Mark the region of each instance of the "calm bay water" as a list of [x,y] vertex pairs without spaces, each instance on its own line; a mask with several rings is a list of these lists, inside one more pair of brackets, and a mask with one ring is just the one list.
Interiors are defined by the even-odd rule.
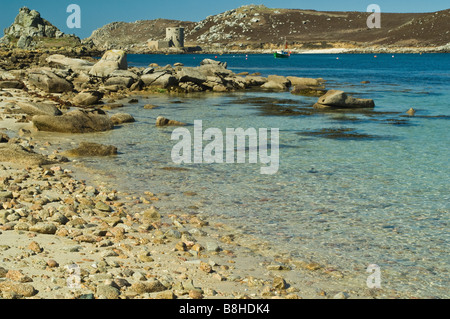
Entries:
[[[381,266],[384,287],[422,297],[449,297],[449,228],[450,88],[450,54],[400,55],[295,55],[288,59],[275,59],[269,55],[221,55],[218,60],[228,62],[228,67],[235,72],[259,72],[265,76],[272,74],[324,78],[328,89],[340,89],[363,98],[373,98],[376,103],[375,111],[366,113],[325,113],[311,112],[311,106],[318,99],[281,93],[247,92],[243,93],[158,96],[141,99],[140,103],[117,111],[133,114],[137,122],[106,133],[82,136],[84,140],[116,145],[121,153],[115,158],[86,160],[87,165],[105,170],[121,189],[140,192],[170,193],[170,201],[160,204],[168,211],[197,206],[200,213],[226,221],[244,232],[272,242],[277,248],[298,257],[306,257],[347,270],[364,269],[371,263]],[[280,128],[280,167],[277,175],[260,175],[261,164],[181,164],[185,170],[165,170],[164,167],[178,167],[171,161],[171,151],[176,142],[170,139],[173,128],[157,129],[154,124],[159,115],[189,123],[202,119],[204,129],[215,126],[225,132],[225,128]],[[129,65],[144,67],[154,62],[162,66],[180,61],[188,66],[198,66],[202,59],[216,57],[208,55],[145,56],[129,55]],[[160,109],[146,110],[141,107],[148,103],[159,105]],[[411,107],[417,110],[415,118],[404,114]],[[293,111],[290,116],[278,111],[286,109]],[[67,141],[77,141],[80,137],[67,136]],[[187,191],[196,192],[197,196],[184,196]]]

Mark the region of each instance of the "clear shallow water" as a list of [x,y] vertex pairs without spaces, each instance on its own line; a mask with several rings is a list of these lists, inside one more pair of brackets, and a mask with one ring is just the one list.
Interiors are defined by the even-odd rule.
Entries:
[[[106,170],[121,189],[142,192],[169,193],[170,201],[160,202],[164,208],[190,210],[189,206],[198,206],[197,211],[232,224],[245,232],[271,242],[278,248],[300,258],[309,258],[350,271],[365,269],[370,263],[381,266],[383,287],[421,297],[449,297],[449,177],[450,55],[434,55],[354,55],[297,55],[288,60],[275,60],[272,56],[260,55],[219,56],[235,73],[244,71],[320,78],[328,79],[327,88],[341,89],[361,97],[374,99],[377,105],[374,113],[301,113],[288,116],[270,115],[265,111],[278,107],[289,107],[295,110],[307,110],[317,99],[282,93],[249,92],[245,93],[150,97],[118,111],[131,113],[138,122],[106,133],[82,136],[83,139],[117,146],[121,154],[114,159],[87,159],[88,165]],[[277,175],[260,175],[261,164],[182,164],[183,171],[164,170],[164,167],[179,167],[171,162],[171,151],[176,142],[169,139],[174,128],[156,128],[154,122],[159,115],[189,123],[203,119],[203,128],[216,127],[225,132],[225,128],[280,128],[280,167]],[[162,65],[181,62],[188,66],[197,66],[203,58],[216,58],[212,56],[185,55],[175,56],[131,56],[128,64],[142,67],[154,62]],[[309,134],[318,130],[350,128],[359,135],[336,138]],[[404,114],[412,106],[418,111],[415,117],[408,117]],[[160,109],[146,110],[141,106],[148,103],[159,105]],[[187,191],[196,192],[197,196],[184,196]],[[81,139],[70,135],[69,140]]]

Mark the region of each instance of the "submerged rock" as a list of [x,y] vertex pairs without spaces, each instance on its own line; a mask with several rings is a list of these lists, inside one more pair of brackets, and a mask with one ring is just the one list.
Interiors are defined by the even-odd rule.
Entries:
[[170,120],[161,116],[157,118],[156,122],[156,126],[183,126],[187,124],[178,121],[172,120]]
[[297,95],[308,96],[315,96],[319,97],[322,96],[328,92],[326,90],[315,87],[312,87],[304,85],[295,85],[291,92],[291,94]]
[[111,116],[111,121],[116,125],[126,123],[131,123],[135,122],[135,120],[133,116],[127,113],[117,113]]
[[69,150],[63,153],[66,156],[76,156],[74,157],[83,156],[108,156],[117,155],[117,147],[109,145],[105,145],[96,143],[86,142],[80,142],[79,147],[71,150]]

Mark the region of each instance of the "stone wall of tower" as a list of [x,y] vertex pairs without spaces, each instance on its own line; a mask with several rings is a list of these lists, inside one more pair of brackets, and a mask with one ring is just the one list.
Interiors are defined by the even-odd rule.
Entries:
[[185,47],[184,46],[184,28],[180,27],[174,27],[170,28],[166,28],[166,40],[172,41],[174,47],[181,48]]

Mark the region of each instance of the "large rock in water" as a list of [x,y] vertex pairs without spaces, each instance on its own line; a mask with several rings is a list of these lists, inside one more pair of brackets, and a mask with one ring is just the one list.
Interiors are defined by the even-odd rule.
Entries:
[[360,99],[349,96],[343,91],[337,90],[330,90],[324,95],[320,97],[318,101],[314,106],[314,108],[322,109],[333,108],[374,108],[376,103],[371,99]]
[[48,93],[61,93],[68,92],[72,91],[74,87],[70,82],[65,79],[60,77],[54,73],[48,70],[39,70],[37,71],[33,71],[28,74],[28,81],[34,86]]
[[62,116],[34,116],[32,119],[33,124],[38,130],[43,131],[66,133],[81,133],[98,132],[112,130],[115,126],[107,115],[96,114],[82,110],[76,110],[67,113]]
[[111,75],[114,71],[119,70],[128,70],[127,57],[125,51],[121,50],[110,50],[106,51],[100,61],[95,64],[90,71],[89,74],[94,76],[101,77],[107,77]]

